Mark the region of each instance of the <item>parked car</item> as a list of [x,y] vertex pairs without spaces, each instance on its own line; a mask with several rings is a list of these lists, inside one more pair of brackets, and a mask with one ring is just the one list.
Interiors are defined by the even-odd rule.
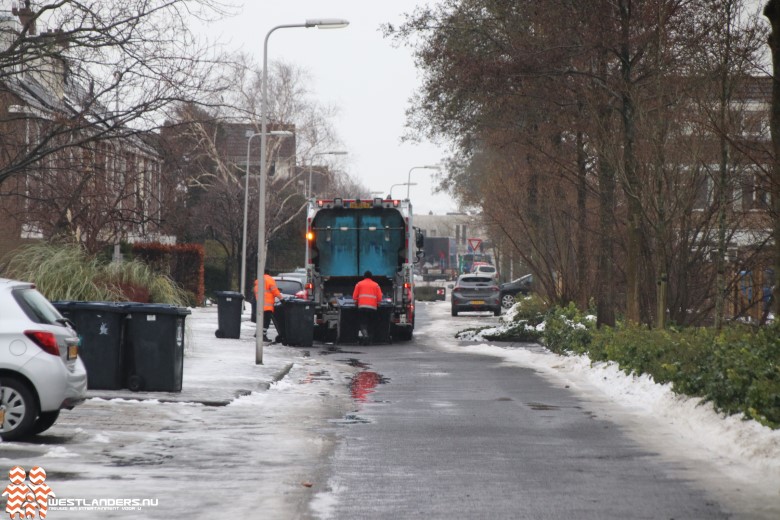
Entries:
[[84,365],[78,355],[79,338],[72,326],[31,283],[0,278],[0,437],[4,440],[14,440],[43,432],[53,425],[58,417],[61,409],[70,409],[86,400],[87,374]]
[[495,279],[497,279],[498,274],[495,266],[487,264],[479,264],[473,266],[471,274],[483,275],[484,276],[489,276]]
[[306,282],[306,272],[301,273],[300,271],[296,270],[295,272],[291,272],[279,273],[275,278],[293,279],[299,281],[304,286]]
[[274,277],[273,277],[278,288],[284,297],[304,297],[305,292],[304,289],[304,283],[297,277],[289,277],[289,275],[279,275]]
[[500,292],[501,303],[504,308],[510,308],[516,303],[516,296],[520,294],[527,295],[531,292],[531,288],[533,283],[533,274],[528,274],[512,281],[504,283],[499,286]]
[[473,274],[466,274],[459,277],[456,284],[451,293],[452,312],[452,316],[457,316],[460,311],[491,311],[498,317],[501,313],[501,303],[499,295],[500,291],[495,279],[489,276]]

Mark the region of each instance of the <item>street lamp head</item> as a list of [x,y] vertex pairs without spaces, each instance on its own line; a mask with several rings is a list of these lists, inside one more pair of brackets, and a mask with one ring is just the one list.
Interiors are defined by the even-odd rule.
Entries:
[[[266,133],[266,135],[275,136],[289,137],[294,135],[294,132],[289,131],[285,130],[273,130],[275,131],[270,131]],[[255,132],[250,129],[245,131],[245,138],[251,139],[252,137],[262,135],[262,132]]]
[[344,28],[349,25],[349,21],[342,19],[307,19],[304,27],[316,27],[322,29],[335,29]]

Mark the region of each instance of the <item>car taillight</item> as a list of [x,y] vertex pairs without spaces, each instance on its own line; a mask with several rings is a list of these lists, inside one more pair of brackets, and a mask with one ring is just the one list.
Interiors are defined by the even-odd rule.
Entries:
[[491,290],[496,292],[500,290],[498,286],[495,286],[491,287]]
[[461,289],[460,287],[455,287],[452,291],[453,295],[454,293],[458,293],[462,290]]
[[41,331],[25,331],[25,335],[43,350],[51,355],[60,356],[59,347],[55,335],[49,332]]

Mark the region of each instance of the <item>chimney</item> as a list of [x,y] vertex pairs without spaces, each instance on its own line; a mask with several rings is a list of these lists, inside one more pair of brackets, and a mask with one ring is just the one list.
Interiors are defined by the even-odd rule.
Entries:
[[17,16],[18,16],[22,25],[23,29],[27,31],[28,35],[36,35],[36,27],[35,14],[30,5],[30,0],[25,0],[24,7],[13,6],[12,13]]

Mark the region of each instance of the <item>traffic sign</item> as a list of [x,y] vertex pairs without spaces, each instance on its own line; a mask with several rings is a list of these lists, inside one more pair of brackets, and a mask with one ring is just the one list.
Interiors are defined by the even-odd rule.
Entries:
[[470,238],[466,240],[468,240],[468,244],[470,249],[475,252],[478,251],[481,244],[482,243],[482,239],[476,238]]

